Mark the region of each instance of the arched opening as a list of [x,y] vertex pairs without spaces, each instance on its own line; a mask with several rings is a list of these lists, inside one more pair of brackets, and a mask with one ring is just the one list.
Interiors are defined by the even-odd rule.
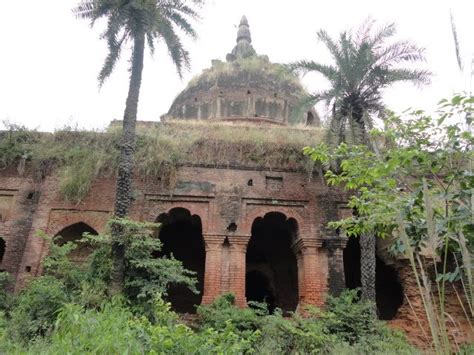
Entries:
[[4,239],[2,238],[0,238],[0,265],[2,264],[5,253],[6,247],[6,243]]
[[84,233],[88,233],[92,235],[96,235],[99,234],[95,230],[85,223],[81,222],[69,226],[63,229],[55,235],[55,244],[62,245],[68,242],[72,242],[76,244],[76,248],[68,255],[69,259],[73,262],[79,263],[83,263],[89,256],[93,252],[93,247],[88,243],[81,241]]
[[270,281],[267,275],[262,272],[258,270],[253,270],[246,273],[246,295],[247,301],[264,302],[268,305],[269,312],[273,312],[275,308],[275,291],[270,285]]
[[313,113],[310,111],[308,111],[307,114],[306,121],[306,125],[310,126],[313,125],[315,120],[314,117]]
[[295,311],[298,301],[298,283],[296,258],[292,250],[291,245],[297,235],[297,225],[296,220],[287,218],[283,213],[272,212],[255,219],[252,226],[251,237],[247,248],[246,261],[246,295],[247,301],[266,302],[270,312],[277,307],[286,312]]
[[205,249],[202,234],[202,224],[199,215],[191,215],[190,211],[184,208],[175,208],[166,213],[161,215],[157,218],[157,222],[162,223],[159,233],[159,237],[163,245],[162,249],[159,256],[169,256],[172,254],[176,259],[181,261],[186,269],[196,272],[198,294],[194,293],[185,286],[181,285],[172,285],[168,291],[167,300],[171,303],[174,310],[181,313],[195,313],[197,305],[201,304],[204,279],[205,263]]
[[[389,320],[394,319],[399,308],[403,303],[404,298],[403,289],[399,281],[396,269],[386,264],[378,257],[376,257],[376,301],[379,318],[383,320]],[[358,238],[349,238],[347,245],[343,255],[344,259],[344,267],[346,287],[350,289],[361,287],[360,260],[360,247]]]

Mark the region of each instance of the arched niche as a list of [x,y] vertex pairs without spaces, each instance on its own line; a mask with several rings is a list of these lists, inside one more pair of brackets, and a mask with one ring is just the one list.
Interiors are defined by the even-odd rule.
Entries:
[[90,244],[83,241],[83,235],[86,233],[93,235],[98,235],[97,231],[84,222],[79,222],[68,226],[64,228],[57,233],[54,238],[54,242],[59,245],[62,245],[68,242],[72,242],[76,244],[76,247],[68,256],[71,261],[78,263],[83,263],[89,256],[92,252],[93,248]]
[[4,239],[2,238],[0,238],[0,265],[2,264],[4,256],[5,256],[6,248],[6,243]]
[[298,301],[298,274],[296,257],[292,249],[292,244],[297,237],[298,227],[296,220],[292,218],[288,219],[285,214],[277,212],[270,212],[261,217],[257,217],[252,224],[251,235],[247,248],[246,261],[246,297],[248,301],[266,302],[270,311],[277,307],[286,312],[295,311]]
[[197,215],[192,215],[188,209],[182,208],[173,208],[167,213],[162,213],[155,221],[162,224],[158,232],[158,236],[163,244],[162,249],[158,256],[168,256],[173,255],[176,259],[181,261],[186,269],[196,272],[198,294],[195,294],[186,287],[182,285],[172,285],[168,291],[167,300],[171,303],[174,310],[180,313],[195,313],[196,305],[201,304],[204,279],[205,263],[205,248],[202,233],[202,225],[201,218]]
[[[404,299],[404,292],[398,277],[398,273],[395,268],[385,263],[378,257],[376,257],[376,303],[379,318],[383,320],[390,320],[395,318],[398,310],[403,303]],[[344,270],[347,289],[361,288],[360,257],[360,246],[358,238],[352,237],[349,239],[343,255],[344,261]]]

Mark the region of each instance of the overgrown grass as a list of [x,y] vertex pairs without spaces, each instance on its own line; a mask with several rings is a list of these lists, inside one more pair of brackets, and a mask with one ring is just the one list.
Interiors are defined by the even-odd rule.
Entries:
[[193,78],[188,85],[188,89],[198,85],[203,81],[212,81],[222,75],[232,76],[233,75],[237,75],[243,72],[255,73],[256,74],[263,73],[267,76],[273,76],[280,81],[290,84],[299,90],[304,91],[297,75],[288,70],[284,65],[270,62],[267,56],[253,56],[246,58],[237,60],[230,62],[216,61],[211,68],[206,69],[199,75]]
[[[144,178],[161,178],[162,182],[172,188],[176,180],[177,167],[181,165],[192,165],[221,168],[240,167],[254,169],[312,171],[313,165],[301,153],[303,147],[319,143],[323,134],[322,129],[299,126],[288,127],[263,125],[259,126],[244,124],[202,121],[171,121],[139,127],[136,154],[136,165],[139,175]],[[51,174],[58,174],[61,194],[68,201],[78,203],[86,196],[93,180],[99,177],[110,177],[115,175],[120,138],[120,129],[113,127],[106,132],[74,131],[68,130],[51,133],[42,133],[26,130],[20,127],[13,127],[10,131],[2,133],[0,137],[0,169],[16,168],[21,176],[29,174],[39,179]]]
[[[182,93],[178,95],[175,102],[179,102],[181,99],[198,92],[205,92],[211,88],[233,86],[236,88],[244,86],[251,82],[258,82],[257,86],[272,88],[289,99],[290,108],[288,120],[293,124],[302,122],[306,112],[314,106],[314,101],[302,85],[297,75],[284,65],[270,62],[266,55],[257,56],[239,59],[231,62],[214,61],[212,67],[204,70],[190,81],[187,87]],[[251,84],[250,87],[254,86],[256,84]]]

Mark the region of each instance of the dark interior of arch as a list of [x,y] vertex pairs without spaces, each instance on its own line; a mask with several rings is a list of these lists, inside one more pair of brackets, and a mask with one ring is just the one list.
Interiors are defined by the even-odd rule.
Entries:
[[[404,299],[403,289],[399,281],[397,271],[392,267],[386,264],[378,257],[376,257],[376,301],[379,318],[383,320],[390,320],[395,317],[399,308],[402,304]],[[344,268],[346,284],[347,288],[352,289],[361,287],[360,262],[360,247],[358,238],[350,238],[344,251]]]
[[5,253],[6,247],[6,243],[4,239],[2,238],[0,238],[0,265],[3,261],[3,260]]
[[201,304],[204,279],[205,263],[205,249],[202,234],[202,226],[200,217],[196,215],[191,215],[188,209],[180,208],[174,208],[169,213],[158,216],[157,222],[163,223],[159,232],[159,237],[163,245],[160,256],[170,256],[171,254],[177,259],[181,261],[186,269],[196,272],[198,294],[195,294],[186,287],[181,285],[173,285],[169,288],[167,299],[171,303],[174,310],[180,313],[195,313],[197,305]]
[[310,111],[308,111],[307,114],[306,125],[313,125],[314,123],[314,116],[312,112]]
[[246,297],[248,301],[266,302],[271,313],[277,307],[286,312],[295,311],[298,301],[297,261],[291,247],[292,240],[295,234],[296,221],[287,219],[285,215],[280,213],[268,213],[262,218],[256,218],[252,226],[252,235],[248,245],[246,257]]
[[55,242],[61,246],[67,242],[75,242],[77,246],[69,255],[70,260],[74,262],[80,263],[84,262],[87,258],[93,251],[93,247],[88,243],[79,242],[82,238],[84,233],[88,233],[92,235],[96,235],[99,234],[95,230],[85,223],[81,222],[69,226],[65,228],[55,235],[56,237],[60,236],[60,238],[55,238]]

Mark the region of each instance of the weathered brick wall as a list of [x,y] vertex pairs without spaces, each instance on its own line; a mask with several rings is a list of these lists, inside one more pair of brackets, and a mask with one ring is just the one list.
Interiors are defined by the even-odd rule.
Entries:
[[[422,348],[429,348],[432,340],[429,324],[425,311],[422,298],[412,268],[407,260],[399,260],[396,264],[398,270],[399,276],[404,292],[404,302],[398,310],[396,318],[388,322],[392,327],[403,330],[407,335],[410,341],[415,345]],[[459,344],[468,343],[474,341],[474,336],[472,329],[460,302],[463,293],[461,289],[462,285],[446,283],[445,308],[445,314],[448,320],[447,325],[449,338],[452,344]],[[439,304],[436,284],[431,282],[431,291],[433,299],[433,304],[436,309]]]
[[[344,207],[345,196],[341,191],[327,187],[318,176],[310,182],[303,173],[228,169],[217,169],[193,167],[183,167],[178,170],[176,185],[171,189],[158,180],[136,178],[134,185],[134,202],[131,212],[131,218],[147,221],[156,221],[157,217],[175,208],[187,208],[192,215],[198,215],[202,223],[202,233],[206,251],[204,284],[202,298],[202,303],[211,303],[220,293],[233,292],[239,305],[246,306],[246,295],[245,284],[247,247],[252,234],[252,226],[255,220],[271,212],[279,212],[296,222],[298,231],[293,240],[292,250],[296,258],[299,305],[306,304],[323,305],[328,292],[338,294],[344,285],[344,274],[342,252],[346,242],[324,228],[328,221],[343,217],[349,212]],[[18,177],[16,173],[2,171],[0,175],[0,188],[2,219],[0,223],[0,236],[6,240],[6,252],[0,268],[8,271],[16,277],[15,290],[19,290],[33,277],[41,274],[41,261],[48,252],[48,243],[35,235],[41,229],[52,236],[65,228],[80,222],[85,223],[97,232],[101,232],[112,212],[115,192],[115,179],[100,179],[94,182],[87,197],[79,204],[68,203],[60,196],[58,179],[54,174],[46,177],[39,183],[28,177]],[[413,341],[419,345],[426,341],[417,320],[422,318],[423,310],[415,288],[413,278],[406,267],[401,267],[399,271],[405,294],[410,299],[411,305],[405,301],[392,324],[406,330]],[[451,295],[448,307],[451,314],[462,319],[462,309],[455,303],[455,296]],[[419,314],[414,315],[412,308]]]
[[8,171],[4,171],[0,179],[0,197],[1,201],[0,236],[5,242],[5,249],[3,259],[0,265],[0,270],[5,270],[15,277],[18,273],[21,260],[23,256],[26,243],[37,206],[39,197],[39,192],[36,185],[31,178],[26,178],[18,177],[15,172]]

